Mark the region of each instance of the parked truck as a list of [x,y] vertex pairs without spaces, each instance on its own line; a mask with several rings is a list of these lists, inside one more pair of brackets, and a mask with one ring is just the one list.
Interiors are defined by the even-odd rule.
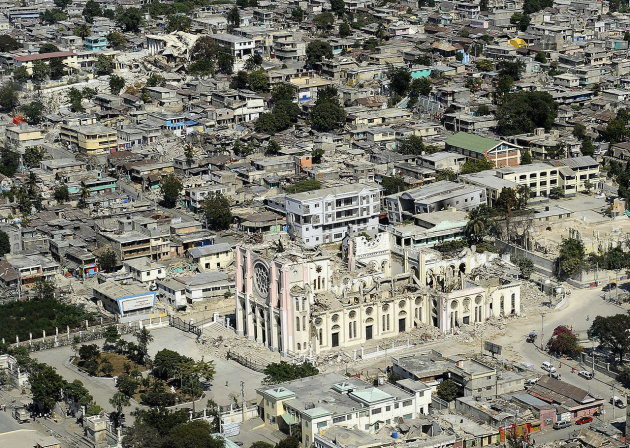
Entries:
[[18,407],[14,409],[14,417],[20,424],[25,423],[29,423],[31,419],[30,418],[30,414],[25,407]]

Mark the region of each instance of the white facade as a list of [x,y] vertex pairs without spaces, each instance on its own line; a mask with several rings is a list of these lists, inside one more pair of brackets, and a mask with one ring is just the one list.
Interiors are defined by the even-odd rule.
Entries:
[[307,247],[313,247],[329,243],[340,242],[350,230],[355,234],[363,232],[374,235],[378,230],[378,217],[380,210],[380,190],[378,186],[358,183],[291,195],[287,195],[286,200],[287,221],[288,231],[291,237],[298,239]]
[[144,283],[153,282],[157,280],[166,278],[166,269],[164,265],[155,262],[145,257],[127,260],[123,263],[126,269],[131,275],[134,280]]

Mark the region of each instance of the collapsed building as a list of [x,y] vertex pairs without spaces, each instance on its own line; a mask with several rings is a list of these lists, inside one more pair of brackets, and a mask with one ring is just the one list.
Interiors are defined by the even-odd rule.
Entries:
[[362,345],[369,341],[392,338],[423,326],[433,326],[446,333],[460,326],[482,323],[489,319],[520,314],[520,292],[519,269],[493,252],[478,253],[473,249],[464,249],[458,254],[446,256],[430,248],[407,249],[397,246],[391,233],[381,233],[372,239],[363,236],[345,237],[340,253],[308,252],[301,248],[286,250],[278,245],[236,248],[236,332],[258,341],[275,351],[303,355]]

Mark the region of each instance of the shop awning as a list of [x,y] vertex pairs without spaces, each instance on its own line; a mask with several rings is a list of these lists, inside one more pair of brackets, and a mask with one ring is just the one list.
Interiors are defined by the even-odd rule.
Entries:
[[287,425],[291,425],[296,424],[296,422],[294,418],[291,414],[287,413],[283,414],[282,413],[281,417]]

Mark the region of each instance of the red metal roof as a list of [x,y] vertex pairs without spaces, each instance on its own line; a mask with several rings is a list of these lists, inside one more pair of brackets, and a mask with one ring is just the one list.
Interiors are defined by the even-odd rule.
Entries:
[[32,54],[21,56],[14,57],[14,60],[22,62],[26,62],[38,60],[52,59],[55,58],[72,56],[75,54],[70,51],[60,51],[58,52],[54,52],[39,54]]

